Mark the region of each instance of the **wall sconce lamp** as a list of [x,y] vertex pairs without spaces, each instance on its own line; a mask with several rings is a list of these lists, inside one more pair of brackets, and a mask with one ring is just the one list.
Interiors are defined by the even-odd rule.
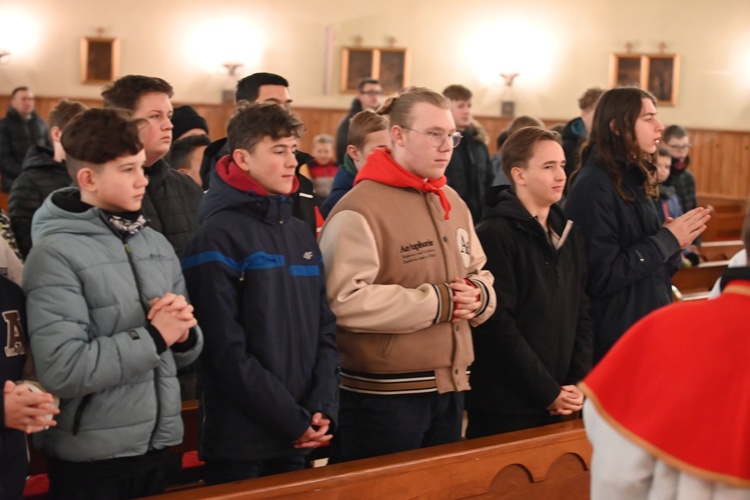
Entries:
[[504,93],[504,97],[501,101],[501,117],[511,117],[515,116],[515,102],[512,98],[512,88],[515,78],[519,76],[520,72],[513,72],[509,73],[501,73],[500,76],[502,77],[507,88]]
[[9,51],[4,49],[0,49],[0,64],[6,64],[10,61],[11,55]]
[[228,63],[223,63],[222,66],[226,68],[229,76],[233,77],[235,76],[238,69],[243,66],[243,64],[238,62],[226,62]]
[[[235,90],[234,86],[238,69],[244,65],[238,62],[226,62],[221,65],[226,68],[229,78],[231,81],[231,86],[223,88],[221,92],[221,102],[224,104],[235,104]],[[230,85],[228,81],[227,85]]]
[[501,73],[500,75],[503,79],[505,83],[506,86],[511,87],[512,87],[514,81],[516,77],[517,77],[521,74],[517,72],[513,72],[511,73]]

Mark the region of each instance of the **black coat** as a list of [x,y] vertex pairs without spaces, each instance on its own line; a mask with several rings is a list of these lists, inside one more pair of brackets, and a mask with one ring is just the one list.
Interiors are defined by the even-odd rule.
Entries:
[[52,149],[52,144],[47,127],[43,120],[34,112],[28,120],[24,120],[14,108],[10,108],[5,119],[0,120],[0,175],[2,175],[2,192],[8,192],[11,188],[13,181],[21,174],[23,161],[30,147],[35,145],[42,146]]
[[335,147],[336,161],[341,165],[344,161],[344,157],[346,153],[346,148],[348,144],[348,133],[351,119],[359,112],[363,111],[362,105],[359,99],[354,98],[348,114],[341,121],[337,130]]
[[[313,184],[308,178],[299,173],[299,166],[303,165],[309,162],[313,158],[308,154],[300,151],[296,151],[295,156],[298,162],[297,173],[296,175],[299,182],[299,190],[292,195],[294,201],[293,216],[305,222],[311,229],[313,234],[317,236],[317,220],[315,211],[316,205]],[[223,156],[229,154],[229,148],[227,142],[227,137],[214,142],[206,148],[202,161],[200,173],[204,189],[208,190],[212,173],[215,169],[216,162]]]
[[680,265],[680,247],[677,240],[668,229],[662,227],[664,215],[657,200],[647,197],[643,185],[645,176],[635,164],[619,162],[623,190],[634,198],[633,202],[625,201],[617,192],[604,167],[595,161],[595,151],[591,151],[591,158],[584,166],[570,187],[565,213],[580,227],[585,239],[589,276],[587,290],[592,302],[591,312],[594,323],[594,363],[598,362],[630,326],[653,310],[672,302],[671,277]]
[[[466,397],[466,408],[471,411],[545,417],[548,413],[546,409],[558,396],[562,386],[579,382],[591,369],[592,337],[588,298],[585,293],[586,267],[583,238],[574,226],[558,250],[550,243],[541,224],[529,214],[508,186],[496,186],[487,189],[484,220],[477,226],[477,234],[488,259],[485,268],[493,273],[498,307],[491,318],[473,330],[475,360],[471,368],[471,390]],[[566,221],[560,209],[553,204],[547,222],[559,236],[563,234]]]
[[160,160],[146,170],[149,180],[142,206],[142,213],[149,221],[149,226],[164,235],[174,248],[177,256],[181,257],[191,236],[198,226],[198,209],[203,193],[201,188],[189,177],[173,169],[163,160]]
[[[568,179],[570,179],[572,174],[578,166],[580,159],[580,148],[587,139],[587,133],[582,119],[578,117],[567,123],[564,128],[561,135],[563,148],[566,160],[565,171]],[[566,193],[568,188],[566,185]]]
[[53,157],[54,153],[51,149],[41,146],[31,146],[23,163],[23,171],[13,184],[9,196],[9,207],[12,229],[23,257],[27,257],[32,245],[31,234],[32,218],[34,214],[41,206],[46,197],[55,190],[70,186],[72,182],[64,162],[56,162]]
[[449,185],[457,192],[467,205],[472,215],[475,225],[481,220],[482,212],[482,201],[485,190],[493,184],[494,176],[487,146],[478,138],[475,129],[469,128],[462,132],[463,137],[460,143],[454,150],[450,161],[445,173]]

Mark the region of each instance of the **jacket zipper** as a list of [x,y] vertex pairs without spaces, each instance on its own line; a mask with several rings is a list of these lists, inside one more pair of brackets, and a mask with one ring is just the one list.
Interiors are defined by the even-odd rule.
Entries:
[[[159,374],[158,365],[153,369],[154,375],[154,387],[156,403],[156,414],[154,426],[149,439],[148,448],[149,452],[152,448],[155,435],[159,425],[161,414],[161,401],[159,389]],[[123,241],[124,247],[134,278],[139,301],[142,301],[142,291],[141,286],[135,267],[130,247],[127,241]],[[148,311],[143,307],[145,315],[148,316]]]

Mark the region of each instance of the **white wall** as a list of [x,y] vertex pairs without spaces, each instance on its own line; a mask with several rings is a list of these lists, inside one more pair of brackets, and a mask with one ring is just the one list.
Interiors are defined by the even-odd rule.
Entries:
[[[388,36],[412,50],[411,82],[440,90],[450,83],[462,83],[474,90],[476,114],[497,115],[504,90],[497,73],[521,68],[512,92],[519,113],[559,119],[576,115],[576,99],[587,85],[608,85],[609,54],[621,51],[628,40],[638,52],[657,52],[660,40],[667,44],[667,52],[679,53],[682,62],[678,106],[659,110],[665,122],[678,122],[691,127],[750,130],[750,3],[746,0],[628,0],[477,0],[467,3],[441,0],[75,0],[0,0],[0,47],[13,51],[11,63],[0,66],[0,94],[7,94],[15,85],[29,85],[41,96],[96,97],[100,86],[79,83],[79,38],[94,35],[99,26],[121,41],[121,74],[137,73],[161,76],[174,84],[178,102],[218,102],[222,87],[233,85],[220,63],[232,60],[243,61],[242,75],[261,70],[280,73],[290,79],[293,98],[301,106],[348,107],[351,96],[338,93],[340,49],[361,35],[366,46],[385,46]],[[334,34],[333,93],[324,96],[325,33],[328,26]]]

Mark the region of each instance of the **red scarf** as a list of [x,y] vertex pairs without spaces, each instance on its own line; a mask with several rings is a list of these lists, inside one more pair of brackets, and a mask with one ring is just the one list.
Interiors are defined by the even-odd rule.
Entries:
[[[271,195],[248,173],[235,164],[230,155],[224,155],[216,164],[216,170],[221,179],[234,188],[243,192],[253,192],[259,195],[266,196]],[[299,181],[295,175],[291,192],[286,194],[288,196],[294,194],[299,188]]]
[[626,438],[676,468],[707,480],[718,481],[744,487],[750,486],[750,407],[747,403],[749,373],[747,355],[750,350],[750,328],[747,321],[747,312],[750,307],[750,281],[735,280],[728,284],[719,298],[707,301],[680,303],[657,310],[632,327],[593,370],[579,386],[593,402],[604,419]]
[[391,150],[387,148],[376,148],[369,156],[365,164],[356,176],[354,185],[364,180],[369,180],[395,187],[404,188],[413,188],[425,193],[433,193],[439,197],[441,205],[445,212],[444,219],[448,221],[451,206],[442,188],[448,182],[444,175],[437,179],[423,179],[405,169],[396,162],[391,155]]

